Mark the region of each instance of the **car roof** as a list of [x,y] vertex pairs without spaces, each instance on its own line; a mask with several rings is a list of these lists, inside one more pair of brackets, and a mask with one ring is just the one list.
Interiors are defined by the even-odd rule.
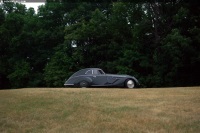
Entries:
[[71,77],[77,76],[80,75],[85,75],[85,73],[89,70],[103,70],[99,68],[85,68],[83,69],[82,69],[74,73]]
[[97,70],[95,69],[102,70],[99,68],[85,68],[80,70],[87,70],[85,71],[90,70]]

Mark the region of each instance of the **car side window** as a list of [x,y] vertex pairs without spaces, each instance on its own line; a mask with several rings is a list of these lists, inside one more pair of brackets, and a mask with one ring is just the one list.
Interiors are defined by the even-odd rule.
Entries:
[[100,75],[105,74],[100,70],[94,70],[94,74],[96,75]]
[[87,70],[89,71],[85,71],[87,72],[84,74],[89,75],[93,74],[93,71],[91,70]]
[[102,70],[98,70],[98,73],[101,74],[105,74]]
[[97,70],[94,70],[94,74],[97,75],[99,74]]

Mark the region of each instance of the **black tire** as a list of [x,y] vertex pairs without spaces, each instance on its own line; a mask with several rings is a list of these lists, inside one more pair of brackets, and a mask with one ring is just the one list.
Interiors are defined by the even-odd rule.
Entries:
[[86,81],[82,81],[79,83],[79,87],[83,88],[87,88],[89,85],[90,84]]
[[125,83],[125,87],[131,89],[136,87],[135,81],[132,79],[127,79]]

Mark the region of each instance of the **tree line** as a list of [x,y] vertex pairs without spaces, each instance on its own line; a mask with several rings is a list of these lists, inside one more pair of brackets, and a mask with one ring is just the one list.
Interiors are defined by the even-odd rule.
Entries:
[[81,68],[92,67],[98,67],[109,73],[116,73],[133,75],[139,80],[143,87],[157,87],[180,86],[196,86],[200,85],[200,81],[199,77],[200,73],[200,15],[199,16],[200,9],[198,3],[181,0],[165,1],[144,1],[140,2],[122,1],[95,1],[97,2],[83,1],[71,2],[67,0],[61,0],[58,2],[54,2],[47,0],[45,4],[39,7],[37,12],[32,8],[27,9],[25,5],[19,3],[7,2],[0,3],[0,89],[10,88],[33,87],[62,87],[65,80],[73,73]]

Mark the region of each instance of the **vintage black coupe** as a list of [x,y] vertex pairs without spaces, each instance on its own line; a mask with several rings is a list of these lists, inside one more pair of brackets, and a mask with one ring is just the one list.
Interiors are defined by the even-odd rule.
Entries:
[[134,88],[139,86],[139,82],[138,81],[135,77],[127,75],[126,75],[106,74],[102,69],[96,68],[84,68],[86,69],[82,69],[73,74],[69,79],[65,81],[64,86],[71,86],[84,88],[87,87],[119,87]]

